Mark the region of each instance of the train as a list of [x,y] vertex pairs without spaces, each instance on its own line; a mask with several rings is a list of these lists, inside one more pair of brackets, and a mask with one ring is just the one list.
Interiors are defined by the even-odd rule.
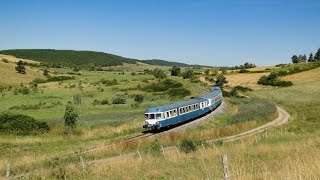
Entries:
[[154,130],[158,130],[183,123],[185,123],[189,121],[197,118],[209,113],[218,107],[222,103],[223,99],[222,91],[217,85],[211,88],[210,92],[203,96],[196,98],[192,97],[188,100],[160,106],[155,107],[147,109],[144,114],[145,118],[145,122],[143,128]]

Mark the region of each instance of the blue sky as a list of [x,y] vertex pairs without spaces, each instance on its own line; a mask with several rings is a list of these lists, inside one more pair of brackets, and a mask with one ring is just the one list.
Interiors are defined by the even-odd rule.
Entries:
[[320,48],[320,0],[205,0],[57,0],[0,0],[0,49],[40,48],[86,50],[102,51],[128,57],[142,59],[163,59],[193,64],[200,64],[216,66],[229,66],[242,64],[247,61],[261,65],[270,65],[289,62],[292,54],[308,54]]

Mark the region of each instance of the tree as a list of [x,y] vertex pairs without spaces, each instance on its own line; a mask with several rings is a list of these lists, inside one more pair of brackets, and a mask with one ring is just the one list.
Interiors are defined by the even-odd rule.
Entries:
[[166,75],[164,71],[158,68],[156,68],[155,70],[154,68],[153,74],[156,78],[161,79],[167,78],[166,77]]
[[65,132],[68,133],[72,132],[76,126],[76,122],[77,120],[78,114],[75,109],[72,103],[69,101],[66,107],[64,118],[65,120]]
[[193,70],[189,69],[185,70],[185,71],[182,75],[184,79],[189,79],[193,77],[194,75],[194,74]]
[[295,56],[292,56],[291,60],[292,58],[292,63],[299,63],[299,61],[300,61],[298,56],[294,55]]
[[44,76],[48,76],[49,74],[49,73],[48,69],[44,69],[43,74]]
[[316,62],[320,62],[320,47],[315,55],[314,61]]
[[221,74],[217,76],[216,85],[217,86],[219,86],[222,90],[224,86],[224,84],[228,83],[228,81],[227,81],[225,76],[222,74]]
[[308,62],[314,62],[313,52],[312,54],[311,52],[308,60]]
[[181,72],[181,71],[180,67],[176,66],[173,66],[171,69],[171,76],[179,76]]
[[304,55],[301,56],[300,61],[301,62],[306,62],[307,61],[307,57],[305,53]]
[[23,62],[20,60],[17,64],[17,66],[15,68],[18,73],[22,74],[26,74],[26,70]]

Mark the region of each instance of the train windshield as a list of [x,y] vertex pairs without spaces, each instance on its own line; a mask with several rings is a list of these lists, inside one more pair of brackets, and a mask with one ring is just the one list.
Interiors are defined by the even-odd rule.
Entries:
[[158,113],[154,114],[145,114],[145,119],[161,119],[162,118],[161,113]]

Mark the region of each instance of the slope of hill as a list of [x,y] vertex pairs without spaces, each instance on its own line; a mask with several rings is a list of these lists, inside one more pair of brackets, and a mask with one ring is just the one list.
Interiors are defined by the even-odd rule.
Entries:
[[208,67],[210,66],[197,65],[193,65],[182,63],[169,61],[156,59],[152,59],[150,60],[141,60],[141,62],[152,65],[163,66],[170,66],[187,67],[193,67],[197,68],[204,67]]
[[133,64],[137,62],[137,60],[123,57],[111,54],[103,53],[104,52],[84,51],[65,50],[43,49],[14,49],[12,50],[4,50],[0,51],[0,54],[11,55],[17,57],[17,58],[30,59],[41,62],[60,63],[86,64],[93,63],[96,65],[101,66],[122,65],[122,63],[131,63]]

